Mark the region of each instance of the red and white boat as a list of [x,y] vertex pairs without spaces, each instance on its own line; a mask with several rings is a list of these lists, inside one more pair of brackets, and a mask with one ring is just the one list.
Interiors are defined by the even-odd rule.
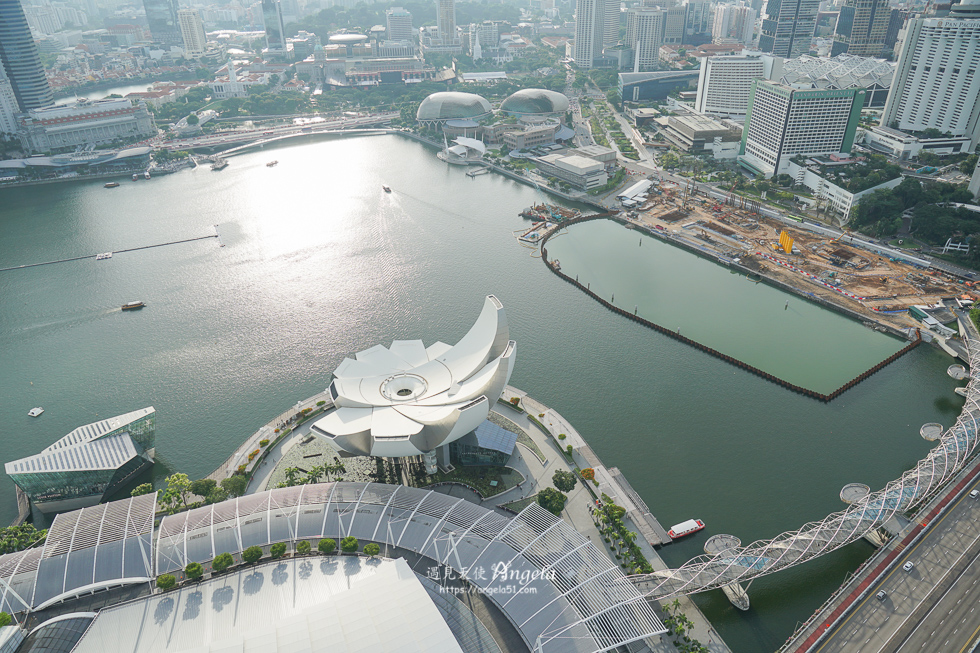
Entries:
[[671,539],[677,539],[697,532],[706,527],[702,520],[691,519],[675,525],[668,531],[668,534]]

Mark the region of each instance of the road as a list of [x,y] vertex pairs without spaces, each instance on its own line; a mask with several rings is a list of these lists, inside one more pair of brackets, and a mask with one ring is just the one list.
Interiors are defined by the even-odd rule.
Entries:
[[[965,494],[953,503],[946,515],[933,524],[919,543],[895,559],[894,567],[883,579],[868,589],[867,596],[816,651],[820,653],[891,653],[900,651],[910,653],[962,653],[980,635],[980,613],[977,599],[980,577],[980,501]],[[912,562],[913,567],[909,572],[902,569],[906,562]],[[878,591],[886,592],[883,601],[875,597]]]

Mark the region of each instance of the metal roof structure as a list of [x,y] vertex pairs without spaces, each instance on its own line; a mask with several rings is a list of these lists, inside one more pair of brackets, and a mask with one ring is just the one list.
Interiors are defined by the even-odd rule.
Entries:
[[452,91],[444,91],[431,94],[421,102],[417,111],[417,121],[444,121],[454,119],[477,119],[489,115],[492,110],[490,103],[484,98],[476,94]]
[[246,568],[200,583],[102,610],[73,650],[77,653],[167,653],[219,651],[223,653],[276,652],[340,653],[370,651],[374,653],[463,653],[453,634],[417,577],[405,561],[339,556],[328,559],[294,558]]
[[4,464],[7,475],[24,473],[116,469],[139,453],[125,429],[129,424],[155,413],[153,406],[78,427],[37,454]]
[[394,341],[389,349],[379,345],[357,353],[354,359],[346,359],[336,368],[329,392],[336,408],[314,423],[311,430],[347,453],[385,457],[401,457],[430,452],[463,436],[484,421],[509,380],[516,358],[516,343],[509,339],[509,329],[503,306],[496,297],[489,295],[476,322],[454,347],[438,342],[426,348],[420,340]]
[[507,97],[500,105],[500,110],[509,113],[522,115],[527,114],[541,114],[546,115],[559,114],[568,111],[570,104],[568,98],[563,94],[552,90],[531,88],[519,90]]
[[[648,603],[625,578],[620,569],[573,527],[533,503],[512,519],[472,503],[429,490],[389,485],[338,482],[276,489],[165,517],[158,528],[156,551],[156,574],[182,570],[188,563],[208,561],[221,552],[239,553],[249,546],[307,539],[354,537],[414,552],[455,570],[483,591],[517,628],[530,649],[548,653],[554,651],[584,652],[601,651],[666,632]],[[507,590],[516,584],[529,589],[522,593]]]
[[[803,563],[836,550],[867,535],[893,518],[923,504],[931,495],[963,469],[980,442],[980,377],[973,376],[966,388],[966,402],[954,425],[941,434],[937,446],[913,468],[880,490],[853,501],[846,510],[834,513],[819,521],[807,523],[798,530],[781,534],[771,540],[760,540],[743,547],[730,548],[716,554],[697,556],[680,567],[631,577],[645,595],[656,600],[718,588],[734,583],[740,583]],[[980,369],[980,336],[968,318],[958,320],[968,350],[971,370]]]
[[806,55],[784,61],[781,78],[777,81],[784,84],[796,86],[804,85],[808,88],[832,90],[858,88],[868,89],[875,88],[890,89],[897,64],[880,59],[861,57],[844,53],[832,58],[819,58]]

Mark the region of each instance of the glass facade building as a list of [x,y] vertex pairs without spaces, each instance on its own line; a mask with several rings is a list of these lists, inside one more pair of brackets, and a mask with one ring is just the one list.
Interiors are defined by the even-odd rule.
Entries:
[[25,112],[30,109],[48,106],[54,103],[53,94],[46,78],[36,45],[27,22],[20,0],[0,0],[0,62],[7,74],[20,110]]
[[77,428],[38,454],[5,464],[6,473],[42,512],[57,512],[95,504],[113,494],[152,464],[154,455],[154,409],[150,407]]
[[179,26],[178,13],[179,6],[177,0],[143,0],[147,22],[154,42],[167,45],[181,46],[183,42]]

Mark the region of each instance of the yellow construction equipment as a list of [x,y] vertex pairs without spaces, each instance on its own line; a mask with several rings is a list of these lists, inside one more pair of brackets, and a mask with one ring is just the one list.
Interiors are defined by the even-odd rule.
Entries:
[[785,231],[781,231],[779,239],[779,245],[781,246],[785,253],[789,254],[792,253],[792,248],[794,243],[794,239]]

